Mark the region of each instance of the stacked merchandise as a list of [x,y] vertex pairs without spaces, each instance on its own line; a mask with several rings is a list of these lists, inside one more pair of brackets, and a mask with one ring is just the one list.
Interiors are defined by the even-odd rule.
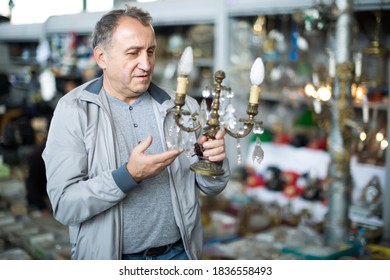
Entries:
[[44,215],[40,212],[32,212],[27,210],[26,194],[25,185],[22,179],[15,175],[11,176],[10,168],[2,162],[1,168],[0,185],[0,260],[18,260],[41,259],[70,259],[70,252],[67,228],[53,219],[52,215]]

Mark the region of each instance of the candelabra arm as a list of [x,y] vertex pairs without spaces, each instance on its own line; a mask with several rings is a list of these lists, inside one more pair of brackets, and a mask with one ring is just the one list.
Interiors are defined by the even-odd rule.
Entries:
[[173,109],[177,112],[180,112],[185,103],[185,100],[186,94],[183,94],[177,93],[175,97],[175,100],[174,105],[175,103],[175,109]]
[[245,127],[246,127],[244,131],[239,133],[234,132],[230,130],[227,128],[225,128],[226,133],[234,138],[242,138],[246,136],[252,131],[253,125],[254,124],[249,123],[245,123]]
[[[175,121],[178,127],[182,130],[188,132],[193,132],[199,130],[201,128],[201,124],[199,123],[194,127],[187,127],[182,124],[180,120],[182,114],[180,110],[178,113],[175,113]],[[192,118],[195,122],[196,119],[193,114]]]
[[251,132],[254,125],[261,125],[262,121],[255,120],[254,118],[258,113],[258,104],[250,103],[249,102],[246,113],[247,111],[248,118],[246,119],[239,119],[239,121],[244,123],[244,130],[237,133],[232,131],[227,128],[225,128],[226,133],[235,138],[242,138],[246,136]]
[[[188,82],[188,77],[184,75],[178,77],[178,84],[176,92],[175,101],[175,107],[169,110],[169,111],[175,115],[175,121],[178,127],[182,130],[188,132],[193,132],[201,128],[201,126],[199,123],[194,127],[187,127],[182,124],[181,120],[181,116],[184,115],[188,115],[191,113],[182,109],[185,103],[186,93],[186,85]],[[195,115],[193,115],[191,120],[195,121],[196,120]]]

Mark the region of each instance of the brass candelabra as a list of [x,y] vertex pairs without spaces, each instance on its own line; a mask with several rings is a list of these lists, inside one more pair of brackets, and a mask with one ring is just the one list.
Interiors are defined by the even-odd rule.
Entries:
[[[225,72],[221,70],[214,72],[215,83],[212,90],[215,92],[211,110],[206,123],[202,124],[199,120],[199,114],[195,113],[191,113],[182,109],[185,104],[186,92],[186,86],[188,82],[188,75],[192,68],[193,61],[192,48],[188,46],[184,51],[182,56],[179,62],[178,69],[177,87],[175,99],[175,107],[169,110],[169,113],[173,113],[176,124],[180,130],[187,132],[194,132],[203,128],[202,134],[206,136],[208,141],[214,140],[216,135],[219,130],[223,130],[229,135],[237,139],[245,137],[253,130],[254,126],[260,126],[263,122],[254,118],[258,113],[258,104],[261,90],[260,85],[264,78],[264,66],[261,58],[257,58],[252,67],[250,77],[252,85],[251,87],[249,101],[246,112],[248,118],[240,118],[239,122],[243,124],[243,128],[237,132],[232,130],[225,124],[220,121],[220,113],[221,91],[228,89],[222,85],[225,76]],[[195,172],[207,176],[220,176],[224,174],[224,170],[219,163],[213,162],[202,156],[202,152],[203,148],[199,145],[195,144],[197,148],[197,153],[200,158],[199,161],[191,165],[190,169]],[[182,120],[182,116],[190,116],[195,125],[187,127]],[[262,154],[258,156],[262,158]]]

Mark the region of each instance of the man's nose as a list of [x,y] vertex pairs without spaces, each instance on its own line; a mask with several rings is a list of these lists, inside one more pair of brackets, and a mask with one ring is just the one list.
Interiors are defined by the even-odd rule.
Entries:
[[139,67],[141,69],[145,71],[149,71],[151,69],[152,59],[148,54],[142,54],[139,58],[138,68]]

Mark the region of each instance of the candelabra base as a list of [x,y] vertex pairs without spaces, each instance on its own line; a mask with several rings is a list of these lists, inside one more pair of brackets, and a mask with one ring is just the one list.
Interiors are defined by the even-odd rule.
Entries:
[[191,165],[190,168],[193,172],[203,175],[208,176],[220,176],[224,174],[224,170],[223,170],[222,166],[217,163],[209,161],[210,160],[203,159],[198,162]]

